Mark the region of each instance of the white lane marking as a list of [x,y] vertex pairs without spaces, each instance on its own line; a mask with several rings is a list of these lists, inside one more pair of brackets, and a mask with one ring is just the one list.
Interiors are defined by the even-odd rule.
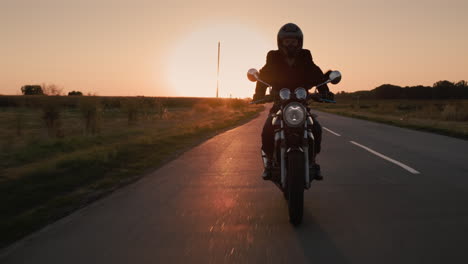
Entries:
[[341,135],[325,127],[322,128],[333,134],[336,136],[341,136]]
[[364,149],[377,156],[395,164],[399,166],[413,174],[421,174],[418,171],[400,162],[386,156],[369,148],[358,143],[353,141],[350,141],[351,143]]

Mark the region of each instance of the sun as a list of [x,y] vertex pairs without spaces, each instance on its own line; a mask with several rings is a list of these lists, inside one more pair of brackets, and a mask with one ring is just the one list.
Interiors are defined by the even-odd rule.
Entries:
[[225,24],[212,24],[200,27],[192,31],[177,41],[173,49],[169,52],[167,74],[172,89],[176,96],[193,97],[216,97],[217,69],[218,41],[221,43],[219,86],[219,96],[238,98],[251,97],[254,92],[255,85],[247,80],[246,73],[249,68],[260,68],[264,65],[267,52],[274,47],[273,37],[270,41],[263,34],[246,25],[229,23]]

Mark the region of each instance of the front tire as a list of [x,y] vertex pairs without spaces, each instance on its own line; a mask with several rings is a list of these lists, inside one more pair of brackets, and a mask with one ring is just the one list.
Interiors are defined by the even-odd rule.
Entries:
[[288,204],[289,218],[291,223],[296,226],[301,224],[303,216],[304,187],[305,177],[305,166],[304,153],[296,150],[292,151],[288,154],[287,188],[288,196]]

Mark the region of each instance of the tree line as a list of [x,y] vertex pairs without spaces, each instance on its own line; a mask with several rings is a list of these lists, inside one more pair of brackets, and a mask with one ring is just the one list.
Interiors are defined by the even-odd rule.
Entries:
[[[25,85],[21,87],[21,91],[23,95],[62,95],[62,92],[63,88],[61,88],[53,84],[49,85],[48,85],[42,84],[44,85]],[[67,94],[70,96],[81,96],[84,94],[80,91],[72,91]]]
[[390,84],[385,84],[368,91],[359,91],[348,93],[343,91],[336,94],[336,97],[341,99],[346,98],[376,99],[468,99],[468,82],[463,80],[455,83],[446,80],[435,82],[432,86],[424,86],[420,85],[416,86],[409,86],[403,87]]

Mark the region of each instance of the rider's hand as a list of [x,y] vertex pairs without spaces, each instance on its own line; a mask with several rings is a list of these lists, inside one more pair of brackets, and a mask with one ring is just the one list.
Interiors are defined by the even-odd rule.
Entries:
[[322,102],[321,97],[319,93],[313,93],[315,94],[311,94],[309,98],[317,102]]

